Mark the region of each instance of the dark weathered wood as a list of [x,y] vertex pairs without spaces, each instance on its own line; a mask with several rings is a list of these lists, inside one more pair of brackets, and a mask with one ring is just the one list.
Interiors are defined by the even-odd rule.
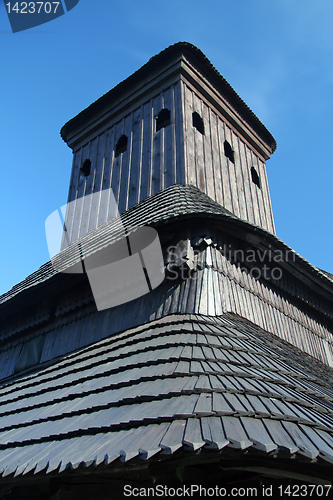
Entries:
[[186,425],[186,420],[174,420],[165,434],[160,443],[160,447],[162,448],[164,453],[171,454],[181,447],[183,443],[183,439]]
[[253,443],[254,448],[261,450],[267,453],[271,452],[277,449],[278,445],[274,441],[268,433],[266,429],[261,420],[247,417],[241,418],[241,421],[245,429],[248,436]]
[[[163,93],[163,108],[170,110],[170,124],[161,130],[163,138],[163,172],[162,170],[163,189],[177,183],[176,176],[176,163],[175,165],[176,151],[179,143],[177,140],[175,133],[175,110],[174,91],[174,87],[171,87]],[[178,102],[176,106],[180,106]]]
[[222,419],[225,434],[230,443],[230,447],[236,448],[245,449],[249,447],[253,444],[249,439],[242,426],[240,419],[238,418],[224,416]]
[[132,144],[130,166],[129,179],[127,203],[127,207],[132,207],[139,201],[141,177],[142,161],[142,148],[143,140],[142,136],[143,132],[143,105],[133,113],[132,132]]

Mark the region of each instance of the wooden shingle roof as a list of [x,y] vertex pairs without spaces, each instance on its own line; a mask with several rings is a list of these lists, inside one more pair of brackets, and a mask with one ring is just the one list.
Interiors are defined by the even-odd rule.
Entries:
[[[121,214],[120,219],[116,219],[92,231],[80,240],[81,248],[85,257],[98,251],[117,241],[123,234],[124,227],[130,231],[144,225],[158,227],[175,220],[187,220],[195,218],[202,219],[202,218],[219,221],[224,227],[240,234],[251,233],[260,241],[264,241],[273,248],[293,256],[289,260],[298,273],[306,274],[308,279],[312,279],[319,283],[320,291],[327,291],[332,298],[333,294],[333,281],[329,274],[322,271],[314,266],[293,250],[285,243],[273,234],[260,227],[239,218],[231,213],[196,187],[192,186],[172,185],[172,186],[144,200],[132,208]],[[21,296],[25,293],[30,293],[35,287],[47,282],[56,275],[60,280],[68,280],[68,275],[63,274],[53,268],[51,262],[47,262],[38,270],[4,294],[0,296],[0,306],[4,312],[6,302],[11,308],[11,299]],[[77,251],[77,247],[74,243],[61,253],[61,260],[64,269],[68,268],[78,262],[81,258]]]
[[129,462],[134,459],[152,460],[173,454],[177,451],[197,452],[201,450],[222,451],[233,449],[242,451],[253,449],[264,455],[280,454],[298,460],[319,460],[318,464],[333,463],[333,371],[288,344],[235,315],[227,314],[216,318],[192,315],[172,315],[124,332],[63,357],[31,374],[6,383],[0,388],[0,473],[2,477],[42,473],[60,473],[66,469]]
[[232,87],[218,71],[200,49],[188,42],[178,42],[168,47],[150,59],[150,60],[134,73],[98,99],[65,124],[61,130],[61,137],[67,142],[73,130],[84,122],[92,119],[100,113],[104,113],[106,108],[115,101],[121,99],[124,93],[137,85],[141,86],[143,79],[149,77],[152,72],[170,63],[170,60],[180,58],[184,56],[209,79],[213,82],[216,87],[225,97],[229,103],[240,115],[244,121],[248,123],[269,146],[274,153],[276,147],[276,143],[275,139],[253,112]]

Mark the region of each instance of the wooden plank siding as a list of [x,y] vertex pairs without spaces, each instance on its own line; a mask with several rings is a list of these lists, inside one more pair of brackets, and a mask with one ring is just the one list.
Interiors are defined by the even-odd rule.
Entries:
[[[185,160],[186,184],[192,184],[198,187],[216,201],[239,217],[274,232],[274,225],[267,180],[266,169],[265,165],[235,131],[231,129],[223,119],[211,108],[190,88],[182,82],[185,111],[185,143],[186,151]],[[202,136],[192,125],[192,115],[194,111],[198,112],[204,121],[205,132]],[[231,162],[224,154],[224,140],[229,142],[233,150],[235,163]],[[260,178],[261,186],[259,187],[254,184],[251,177],[251,169],[252,165],[256,169]]]
[[[75,206],[67,213],[67,224],[72,241],[92,230],[103,220],[107,220],[106,206],[86,204],[81,198],[102,189],[112,188],[120,213],[134,206],[140,201],[174,184],[193,185],[198,187],[209,196],[239,217],[274,232],[274,225],[268,188],[265,165],[235,131],[234,132],[216,111],[183,81],[179,81],[149,99],[75,152],[73,160],[72,175],[68,201],[76,200]],[[156,119],[163,108],[170,110],[170,124],[156,131]],[[124,134],[127,138],[127,150],[116,156],[115,151],[118,140]],[[203,134],[193,126],[193,112],[197,112],[202,118],[204,125]],[[80,176],[80,169],[87,158],[91,161],[91,173],[86,177]],[[224,141],[228,141],[234,152],[234,163],[226,157],[224,150]],[[251,177],[251,166],[257,170],[261,184],[260,188],[254,184]]]
[[[184,147],[183,106],[180,81],[145,103],[75,152],[73,160],[72,177],[68,201],[78,200],[87,195],[96,192],[101,188],[105,189],[112,188],[120,213],[133,206],[144,199],[176,183],[185,184],[184,159]],[[76,202],[67,215],[67,224],[70,229],[71,241],[74,241],[88,229],[91,230],[107,219],[106,206],[98,206],[98,219],[90,213],[89,206],[82,200]],[[156,132],[156,118],[163,107],[170,110],[170,124]],[[127,136],[127,150],[115,158],[115,151],[118,140],[123,134]],[[90,175],[84,179],[80,175],[80,169],[85,159],[90,159],[92,166]],[[82,217],[86,218],[84,222],[80,222]]]
[[[128,304],[97,313],[89,288],[60,295],[52,317],[47,315],[45,311],[40,315],[32,314],[24,323],[10,324],[8,329],[3,325],[0,339],[4,339],[2,351],[1,378],[12,375],[20,355],[23,335],[27,344],[42,336],[45,340],[40,362],[50,360],[101,339],[140,324],[172,314],[200,314],[211,317],[219,316],[225,313],[234,313],[248,320],[262,328],[269,334],[275,335],[324,363],[332,365],[333,353],[333,330],[329,306],[323,299],[318,306],[316,296],[310,293],[303,284],[295,280],[285,272],[278,284],[262,279],[255,279],[251,274],[230,261],[214,243],[194,255],[195,272],[186,279],[167,279],[154,291]],[[212,232],[211,240],[218,240]]]

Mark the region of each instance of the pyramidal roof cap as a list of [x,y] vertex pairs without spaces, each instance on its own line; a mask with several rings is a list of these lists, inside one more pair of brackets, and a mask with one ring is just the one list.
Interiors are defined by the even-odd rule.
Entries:
[[173,58],[184,56],[197,68],[214,83],[216,87],[227,100],[230,104],[270,147],[273,153],[276,148],[276,142],[274,138],[253,112],[212,64],[202,51],[190,43],[186,42],[179,42],[170,46],[151,58],[147,63],[130,76],[94,102],[65,124],[61,130],[61,136],[66,143],[71,131],[78,126],[80,122],[88,120],[97,114],[130,87],[135,86],[138,82],[149,74],[152,70],[164,65]]

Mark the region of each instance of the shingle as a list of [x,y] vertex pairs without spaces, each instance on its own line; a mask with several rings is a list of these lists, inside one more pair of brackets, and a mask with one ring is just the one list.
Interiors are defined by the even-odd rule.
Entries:
[[183,441],[184,445],[189,447],[194,451],[204,446],[205,442],[203,439],[201,429],[200,419],[195,418],[191,418],[187,420]]
[[140,457],[147,460],[160,451],[161,451],[160,443],[164,436],[168,430],[171,424],[169,423],[159,423],[161,424],[151,425],[146,428],[146,432],[144,434],[144,438],[143,442],[139,445],[139,449]]
[[261,450],[267,453],[273,451],[277,449],[277,445],[268,433],[263,423],[260,419],[251,418],[247,417],[241,417],[240,419],[249,438],[253,443],[254,448]]
[[231,415],[235,413],[234,409],[232,408],[222,393],[213,392],[213,411],[218,415]]
[[263,403],[263,401],[256,396],[255,395],[247,394],[246,397],[250,405],[254,410],[257,417],[269,417],[271,414],[268,409]]
[[328,444],[325,438],[326,434],[319,430],[317,431],[308,426],[300,425],[301,428],[306,435],[314,444],[319,450],[320,456],[331,463],[333,463],[333,450],[332,445]]
[[183,445],[183,440],[186,424],[186,420],[182,419],[183,420],[174,420],[171,424],[165,435],[163,437],[160,443],[161,448],[163,449],[165,453],[172,454]]
[[213,415],[214,413],[212,407],[212,394],[202,393],[201,393],[198,399],[194,409],[194,413],[198,416],[206,416]]
[[[121,456],[126,461],[139,456],[148,459],[163,449],[170,454],[185,444],[193,450],[206,446],[220,450],[228,445],[241,450],[253,446],[265,454],[278,449],[291,454],[301,454],[313,460],[319,453],[322,459],[331,462],[333,455],[331,431],[333,425],[332,412],[328,404],[330,391],[318,383],[313,361],[313,371],[295,367],[296,360],[302,359],[302,353],[291,347],[285,352],[278,350],[281,361],[267,355],[262,363],[262,331],[233,315],[211,318],[175,315],[132,329],[83,349],[29,376],[0,388],[0,412],[13,411],[1,419],[0,438],[2,445],[17,443],[17,448],[0,450],[0,468],[4,473],[21,475],[33,471],[64,469],[69,465],[76,467],[82,462],[88,465],[112,462]],[[194,344],[198,340],[202,343],[220,334],[226,342],[208,349]],[[234,352],[232,336],[243,335]],[[201,334],[183,333],[181,322],[189,330],[200,330]],[[213,353],[220,359],[220,363],[204,360]],[[295,380],[287,372],[293,362],[290,373],[297,373]],[[91,431],[91,436],[76,436]],[[244,354],[247,344],[252,351]],[[258,334],[258,350],[254,342]],[[177,331],[177,335],[172,334],[173,325]]]
[[239,448],[243,450],[249,447],[253,444],[245,432],[240,420],[238,417],[233,417],[223,416],[222,419],[225,435],[230,442],[230,446],[234,448]]
[[202,434],[204,441],[208,444],[209,448],[216,449],[220,450],[229,444],[229,441],[226,436],[223,427],[220,417],[216,417],[212,416],[212,417],[201,418],[201,424]]
[[275,420],[271,419],[264,419],[263,422],[270,435],[272,436],[273,442],[277,444],[280,450],[286,451],[291,454],[296,453],[299,448],[284,429],[280,421]]
[[302,428],[298,425],[291,422],[286,421],[281,423],[282,427],[286,430],[298,447],[299,449],[299,453],[311,459],[316,458],[319,454],[319,450],[313,442],[309,438],[306,432],[302,431]]
[[202,392],[210,392],[212,388],[210,384],[210,379],[208,375],[200,375],[198,378],[195,388],[196,391],[201,393]]

